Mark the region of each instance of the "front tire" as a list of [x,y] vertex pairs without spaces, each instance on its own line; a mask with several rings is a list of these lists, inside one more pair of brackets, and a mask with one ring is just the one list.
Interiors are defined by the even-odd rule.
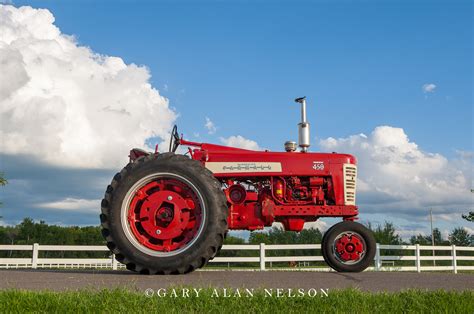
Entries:
[[330,262],[327,257],[328,256],[328,252],[326,244],[325,246],[327,236],[329,235],[331,230],[335,225],[333,225],[325,232],[322,238],[321,245],[321,252],[325,262],[332,268],[334,269],[334,268],[330,263]]
[[108,187],[103,200],[101,217],[102,233],[110,250],[115,254],[117,260],[126,265],[127,269],[146,274],[183,274],[204,266],[209,260],[215,256],[222,245],[224,235],[227,230],[227,209],[226,200],[219,181],[199,162],[183,156],[172,153],[144,155],[128,165],[116,175]]
[[376,246],[376,242],[372,232],[361,224],[351,221],[343,221],[330,228],[323,237],[322,246],[323,256],[326,262],[330,267],[339,272],[360,272],[366,269],[374,260]]

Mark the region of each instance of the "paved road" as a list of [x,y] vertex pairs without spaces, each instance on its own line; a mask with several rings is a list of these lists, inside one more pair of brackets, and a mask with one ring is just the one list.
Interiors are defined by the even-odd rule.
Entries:
[[39,290],[46,289],[59,291],[89,288],[107,288],[122,287],[142,291],[148,288],[157,289],[180,285],[197,287],[234,288],[276,288],[331,289],[356,287],[362,290],[371,291],[397,291],[410,288],[459,290],[474,289],[474,274],[425,273],[379,272],[369,272],[352,274],[344,273],[299,272],[291,271],[269,271],[265,272],[253,271],[199,271],[184,275],[156,276],[138,275],[128,271],[48,270],[0,270],[0,289],[14,288],[19,289]]

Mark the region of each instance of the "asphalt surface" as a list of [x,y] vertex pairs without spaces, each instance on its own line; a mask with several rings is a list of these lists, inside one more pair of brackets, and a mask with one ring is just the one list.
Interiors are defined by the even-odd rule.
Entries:
[[327,289],[358,288],[365,291],[398,291],[411,288],[434,290],[438,289],[453,290],[474,290],[474,274],[427,273],[387,272],[342,273],[330,272],[276,271],[197,271],[190,274],[161,276],[149,275],[140,275],[127,271],[51,270],[0,270],[0,289],[52,290],[59,291],[83,289],[124,288],[141,291],[180,286],[187,286],[199,288],[264,288]]

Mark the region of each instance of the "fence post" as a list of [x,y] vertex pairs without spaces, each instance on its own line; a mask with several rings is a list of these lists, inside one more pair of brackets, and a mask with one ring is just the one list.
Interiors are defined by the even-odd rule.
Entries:
[[416,268],[418,273],[422,272],[421,271],[421,267],[420,252],[419,244],[416,244]]
[[115,258],[115,254],[112,254],[111,259],[112,257],[112,268],[113,270],[117,270],[117,260]]
[[380,244],[378,243],[376,243],[376,247],[375,264],[375,269],[376,271],[380,271],[381,267],[380,249]]
[[457,273],[457,264],[456,249],[456,245],[452,245],[452,257],[453,261],[452,262],[453,267],[453,271],[456,275]]
[[33,247],[32,258],[32,268],[35,269],[37,268],[38,257],[39,253],[39,245],[38,243],[34,243],[32,249]]
[[265,270],[265,243],[260,243],[260,270]]

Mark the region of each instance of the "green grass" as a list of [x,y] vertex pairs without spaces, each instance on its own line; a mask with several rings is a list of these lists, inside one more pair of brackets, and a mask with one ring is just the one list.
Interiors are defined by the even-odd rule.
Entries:
[[[368,293],[353,289],[347,290],[337,290],[329,291],[328,297],[320,297],[320,293],[315,297],[284,297],[276,298],[276,291],[273,297],[265,297],[264,290],[255,291],[253,297],[246,297],[241,289],[242,297],[223,298],[223,289],[218,289],[220,297],[212,297],[213,289],[205,289],[200,292],[200,296],[196,297],[191,293],[189,298],[167,296],[163,297],[146,297],[144,291],[112,290],[85,290],[74,292],[62,292],[6,290],[0,292],[0,312],[96,312],[130,312],[201,313],[205,312],[220,313],[305,313],[313,312],[348,313],[474,313],[474,291],[455,292],[439,290],[430,292],[417,290],[411,290],[395,293]],[[181,292],[183,288],[174,288]]]

